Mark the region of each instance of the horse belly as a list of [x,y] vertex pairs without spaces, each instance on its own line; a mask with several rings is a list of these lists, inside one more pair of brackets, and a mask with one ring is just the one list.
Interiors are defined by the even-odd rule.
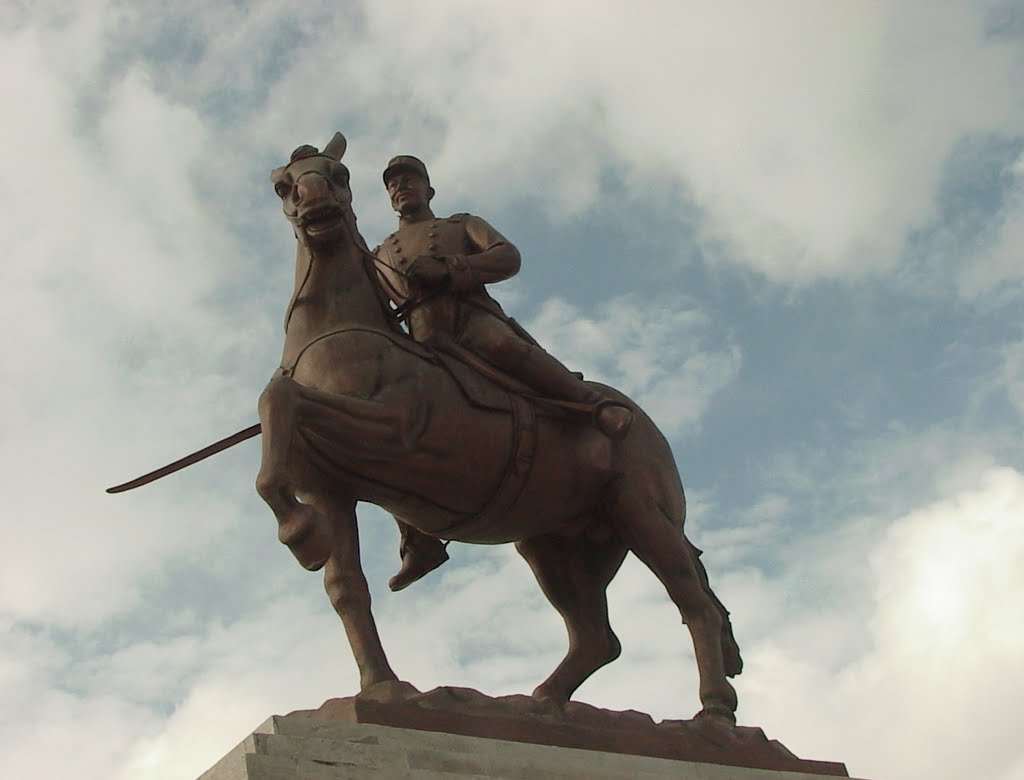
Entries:
[[497,544],[512,542],[547,533],[576,533],[597,515],[604,488],[618,473],[612,468],[611,444],[607,438],[586,426],[567,421],[543,420],[539,426],[537,444],[529,470],[515,489],[514,498],[506,504],[490,506],[483,512],[463,522],[459,527],[450,529],[444,537],[470,543]]
[[[402,486],[409,493],[410,515],[415,515],[415,524],[423,530],[433,533],[451,525],[453,516],[460,518],[477,513],[484,507],[500,485],[508,462],[514,433],[511,416],[501,412],[473,409],[441,382],[436,392],[430,392],[428,387],[420,386],[427,419],[412,451],[401,465]],[[424,501],[451,511],[446,515],[428,511]]]

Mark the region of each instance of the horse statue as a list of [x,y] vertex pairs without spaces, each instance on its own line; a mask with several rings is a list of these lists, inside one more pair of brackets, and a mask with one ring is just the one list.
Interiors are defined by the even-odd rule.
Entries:
[[287,311],[282,362],[259,399],[263,457],[255,486],[278,520],[280,538],[308,570],[324,569],[326,591],[344,626],[360,675],[361,688],[398,679],[387,660],[373,617],[367,583],[361,567],[355,506],[359,500],[376,504],[421,532],[441,539],[482,544],[512,543],[530,566],[544,593],[563,618],[568,632],[569,651],[548,678],[533,691],[533,697],[562,707],[591,674],[620,655],[620,645],[609,624],[606,589],[630,550],[660,579],[689,629],[699,669],[700,716],[734,725],[737,697],[727,678],[741,673],[742,663],[726,609],[712,592],[697,550],[684,535],[685,497],[670,447],[651,419],[617,390],[601,389],[634,409],[634,423],[623,439],[613,440],[568,414],[500,384],[442,350],[417,343],[406,334],[377,282],[374,257],[357,230],[347,169],[341,162],[347,143],[339,132],[322,152],[308,146],[297,149],[288,163],[270,176],[297,239],[296,286]]

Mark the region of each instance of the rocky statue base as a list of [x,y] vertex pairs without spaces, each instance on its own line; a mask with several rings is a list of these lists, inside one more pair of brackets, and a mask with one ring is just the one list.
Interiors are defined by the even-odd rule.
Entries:
[[436,778],[551,780],[653,780],[660,778],[704,780],[811,780],[824,776],[849,777],[844,764],[800,759],[757,728],[728,726],[707,720],[655,722],[646,713],[605,711],[582,703],[570,703],[564,712],[549,708],[527,696],[492,698],[470,689],[444,687],[422,694],[407,683],[382,684],[353,697],[329,700],[317,710],[272,717],[198,780],[292,780]]

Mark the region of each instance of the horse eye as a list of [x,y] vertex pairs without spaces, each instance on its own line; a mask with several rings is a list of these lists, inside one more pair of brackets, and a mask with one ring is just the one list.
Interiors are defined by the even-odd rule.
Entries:
[[274,190],[277,195],[281,198],[285,198],[289,193],[291,188],[290,188],[289,184],[283,181],[278,181],[274,186]]

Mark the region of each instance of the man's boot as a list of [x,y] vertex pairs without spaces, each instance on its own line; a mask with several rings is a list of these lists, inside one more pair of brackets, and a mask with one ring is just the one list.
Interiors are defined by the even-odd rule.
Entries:
[[401,533],[400,552],[402,562],[399,572],[388,581],[390,590],[397,592],[410,585],[441,565],[449,559],[446,549],[447,543],[421,532],[395,517]]

